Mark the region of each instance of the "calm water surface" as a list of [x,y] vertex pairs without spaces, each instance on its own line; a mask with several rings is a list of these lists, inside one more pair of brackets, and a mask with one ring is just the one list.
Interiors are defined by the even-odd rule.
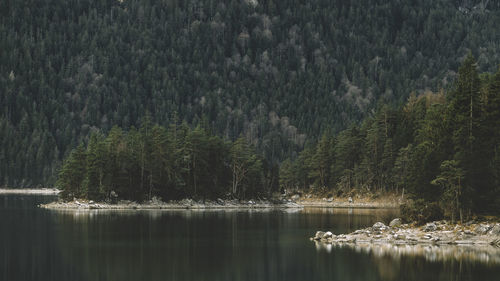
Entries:
[[190,211],[61,212],[38,209],[37,204],[54,200],[51,196],[30,196],[0,195],[0,279],[12,281],[19,280],[182,280],[336,280],[342,281],[357,280],[500,280],[500,266],[486,263],[450,260],[433,262],[423,258],[408,256],[396,258],[358,252],[348,248],[319,249],[308,238],[320,229],[343,233],[371,225],[377,221],[387,222],[398,213],[393,210],[306,209],[298,212],[284,211]]

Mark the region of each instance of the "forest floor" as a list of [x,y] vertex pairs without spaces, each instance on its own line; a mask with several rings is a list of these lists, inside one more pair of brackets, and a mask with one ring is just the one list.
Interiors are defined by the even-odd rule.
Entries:
[[322,207],[345,208],[398,208],[405,202],[402,195],[394,193],[362,193],[346,195],[335,197],[328,193],[324,193],[316,191],[311,191],[300,195],[296,194],[289,197],[291,200],[305,207]]
[[0,194],[15,194],[36,195],[55,195],[59,194],[60,190],[53,188],[32,189],[14,188],[0,188]]

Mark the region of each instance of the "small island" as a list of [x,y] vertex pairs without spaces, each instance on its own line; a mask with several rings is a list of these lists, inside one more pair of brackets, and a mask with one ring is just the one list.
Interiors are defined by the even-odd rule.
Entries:
[[377,222],[371,227],[363,229],[357,230],[349,234],[344,234],[336,235],[331,232],[318,231],[311,240],[332,244],[384,244],[409,245],[424,244],[447,245],[487,245],[500,246],[500,223],[479,223],[471,222],[464,224],[454,224],[444,220],[431,222],[421,226],[417,226],[414,224],[402,224],[402,219],[396,218],[387,226],[381,222]]
[[401,218],[395,218],[388,226],[381,222],[377,222],[371,227],[360,229],[348,234],[342,234],[336,235],[331,232],[318,231],[310,240],[315,242],[316,248],[320,251],[324,250],[329,252],[334,248],[349,248],[357,252],[361,252],[379,257],[388,257],[398,260],[403,256],[411,256],[420,257],[432,261],[445,261],[449,260],[462,261],[475,261],[492,264],[500,264],[500,222],[477,222],[471,221],[464,224],[454,223],[444,220],[430,222],[424,225],[408,224],[403,224]]

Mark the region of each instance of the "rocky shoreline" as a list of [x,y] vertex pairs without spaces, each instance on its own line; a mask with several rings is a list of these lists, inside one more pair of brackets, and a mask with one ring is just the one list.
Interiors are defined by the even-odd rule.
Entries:
[[336,235],[331,232],[318,231],[311,240],[329,244],[383,244],[406,245],[463,245],[486,246],[495,246],[500,247],[500,223],[479,223],[471,222],[464,224],[453,224],[446,221],[437,221],[428,223],[423,226],[418,226],[406,224],[402,224],[401,219],[395,219],[387,226],[381,222],[377,222],[371,227],[363,229],[357,230],[349,234],[344,234]]
[[140,209],[144,210],[151,209],[232,209],[240,208],[241,209],[260,208],[301,208],[308,207],[331,208],[398,208],[399,204],[391,202],[352,202],[352,200],[337,200],[333,201],[323,200],[300,200],[284,198],[272,201],[264,200],[251,200],[245,201],[233,199],[234,200],[225,200],[221,199],[213,200],[198,201],[191,199],[186,199],[175,201],[164,202],[155,198],[152,200],[140,203],[124,200],[112,203],[88,201],[84,199],[75,199],[69,202],[60,200],[39,206],[48,209],[58,209],[69,210],[73,209],[77,210],[82,209],[108,209],[112,210],[135,209]]
[[274,203],[267,201],[255,201],[251,200],[247,201],[217,199],[216,201],[207,201],[203,202],[190,199],[185,199],[178,201],[173,201],[165,202],[158,200],[153,200],[142,203],[124,200],[119,201],[116,203],[109,203],[80,200],[75,199],[75,200],[69,202],[59,201],[38,205],[42,208],[54,210],[139,210],[152,210],[169,209],[173,210],[178,209],[262,209],[266,208],[270,209],[275,208],[303,208],[303,206],[293,202],[286,202]]
[[32,189],[28,189],[16,188],[18,189],[10,188],[0,188],[0,194],[10,194],[31,195],[56,195],[60,193],[60,190],[53,188]]
[[397,208],[401,207],[399,203],[381,202],[359,202],[355,203],[345,202],[331,202],[311,201],[297,201],[297,203],[305,207],[331,208],[371,208],[369,209],[376,208],[384,209]]

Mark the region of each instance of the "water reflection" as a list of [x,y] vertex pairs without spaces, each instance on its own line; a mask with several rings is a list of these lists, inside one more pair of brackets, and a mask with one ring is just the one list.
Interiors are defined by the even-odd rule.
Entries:
[[60,220],[66,221],[70,219],[76,222],[82,222],[92,220],[97,217],[104,218],[112,218],[117,216],[124,217],[133,217],[138,216],[152,220],[157,220],[163,218],[161,217],[176,215],[188,219],[195,217],[200,217],[202,218],[207,216],[221,218],[229,218],[238,213],[247,214],[250,218],[254,214],[271,213],[295,214],[303,212],[303,208],[271,209],[260,208],[250,209],[234,209],[226,208],[214,209],[162,209],[140,210],[116,210],[94,209],[82,209],[70,210],[66,209],[56,210],[47,210],[53,213],[55,217]]
[[468,261],[479,262],[489,264],[500,264],[500,248],[487,245],[482,246],[458,245],[406,245],[384,244],[367,244],[363,243],[351,244],[328,244],[315,241],[315,246],[318,251],[324,251],[331,253],[333,248],[346,248],[354,250],[355,252],[370,255],[379,258],[383,258],[388,257],[394,260],[400,260],[403,256],[418,257],[422,257],[431,262],[441,262],[454,261],[459,262]]

